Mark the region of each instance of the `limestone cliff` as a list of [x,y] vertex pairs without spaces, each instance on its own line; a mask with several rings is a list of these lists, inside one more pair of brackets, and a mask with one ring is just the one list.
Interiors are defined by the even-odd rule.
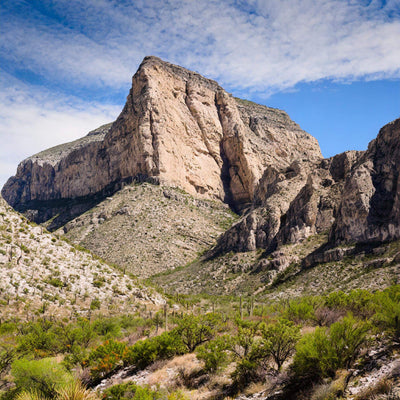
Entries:
[[383,127],[375,140],[370,143],[368,149],[347,177],[337,217],[330,236],[332,242],[337,244],[345,242],[374,242],[395,240],[400,238],[400,187],[399,183],[400,163],[400,118]]
[[322,158],[317,141],[302,130],[282,111],[235,99],[214,82],[184,68],[167,63],[155,57],[146,57],[133,77],[132,86],[123,110],[115,122],[75,142],[44,151],[23,161],[18,168],[16,176],[9,179],[2,191],[3,197],[15,208],[23,212],[36,222],[43,222],[59,214],[50,227],[54,228],[62,225],[73,217],[92,207],[103,198],[121,188],[124,183],[134,180],[147,180],[180,187],[192,195],[223,200],[239,211],[249,207],[254,199],[258,183],[266,168],[285,169],[296,160],[316,161]]
[[335,218],[336,212],[341,200],[345,179],[354,164],[362,154],[362,152],[349,151],[328,159],[316,161],[302,160],[297,160],[285,168],[268,167],[256,188],[253,205],[249,212],[220,238],[217,246],[209,254],[210,258],[220,253],[232,251],[250,251],[259,248],[271,251],[283,244],[300,242],[311,235],[330,230]]

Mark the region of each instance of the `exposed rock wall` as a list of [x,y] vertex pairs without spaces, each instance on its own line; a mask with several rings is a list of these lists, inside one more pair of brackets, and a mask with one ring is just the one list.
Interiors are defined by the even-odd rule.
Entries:
[[376,139],[371,142],[367,151],[347,177],[337,218],[331,233],[331,241],[337,244],[345,242],[362,242],[395,240],[400,238],[400,188],[399,184],[400,162],[400,118],[382,127]]
[[4,198],[15,208],[26,213],[38,222],[42,222],[68,209],[71,217],[93,205],[91,200],[103,197],[120,188],[123,182],[135,179],[162,182],[182,188],[192,195],[223,200],[239,211],[251,206],[257,185],[266,167],[285,168],[297,159],[317,160],[322,157],[317,141],[302,130],[282,111],[235,99],[214,82],[184,68],[167,63],[155,57],[146,57],[132,80],[132,86],[123,111],[112,125],[75,142],[44,151],[23,161],[18,168],[16,176],[9,179],[2,191]]
[[332,227],[342,197],[346,175],[364,152],[350,151],[325,160],[315,161],[303,161],[297,160],[287,167],[279,169],[272,167],[266,169],[255,191],[254,202],[251,210],[219,239],[218,245],[209,253],[210,257],[220,253],[232,251],[249,251],[261,248],[271,251],[280,245],[302,241],[311,235],[327,231]]

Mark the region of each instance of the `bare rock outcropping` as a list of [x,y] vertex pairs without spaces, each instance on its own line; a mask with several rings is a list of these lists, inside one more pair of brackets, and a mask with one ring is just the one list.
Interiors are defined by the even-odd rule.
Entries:
[[400,118],[383,127],[375,140],[370,143],[368,149],[347,177],[337,217],[330,236],[331,241],[337,244],[345,242],[375,242],[396,240],[400,238],[400,184],[399,180],[400,166]]
[[233,98],[216,83],[184,68],[167,63],[155,57],[146,57],[132,79],[132,86],[123,110],[115,122],[75,142],[44,151],[23,161],[18,168],[16,176],[9,179],[2,191],[3,197],[16,209],[23,212],[37,222],[43,222],[61,213],[63,218],[56,218],[52,227],[59,227],[76,215],[90,208],[103,198],[121,188],[124,183],[134,180],[147,180],[180,187],[192,195],[223,200],[238,212],[248,208],[256,197],[255,192],[265,169],[272,166],[278,170],[289,167],[295,160],[319,161],[322,157],[316,139],[300,129],[284,112]]
[[343,191],[346,176],[363,152],[349,151],[327,159],[317,161],[297,160],[285,168],[268,167],[256,188],[254,201],[250,211],[220,238],[218,244],[209,254],[210,258],[217,254],[232,251],[250,251],[261,248],[271,251],[284,244],[300,242],[310,236],[329,230],[334,222]]

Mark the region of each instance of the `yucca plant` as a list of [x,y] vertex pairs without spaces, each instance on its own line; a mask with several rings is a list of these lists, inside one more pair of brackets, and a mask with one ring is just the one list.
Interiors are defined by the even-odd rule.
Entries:
[[88,390],[82,385],[80,381],[76,380],[62,388],[58,390],[57,400],[99,400],[96,394]]

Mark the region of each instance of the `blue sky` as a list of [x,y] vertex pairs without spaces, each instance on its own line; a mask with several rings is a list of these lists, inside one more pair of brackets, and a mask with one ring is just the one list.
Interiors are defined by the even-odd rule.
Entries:
[[1,0],[0,5],[0,169],[0,186],[15,170],[20,160],[47,147],[78,138],[103,123],[114,120],[122,108],[130,87],[131,78],[144,56],[154,55],[196,71],[217,81],[233,95],[285,110],[302,127],[318,139],[325,157],[350,149],[366,149],[368,142],[376,136],[380,127],[400,116],[400,0],[201,0],[122,0]]

